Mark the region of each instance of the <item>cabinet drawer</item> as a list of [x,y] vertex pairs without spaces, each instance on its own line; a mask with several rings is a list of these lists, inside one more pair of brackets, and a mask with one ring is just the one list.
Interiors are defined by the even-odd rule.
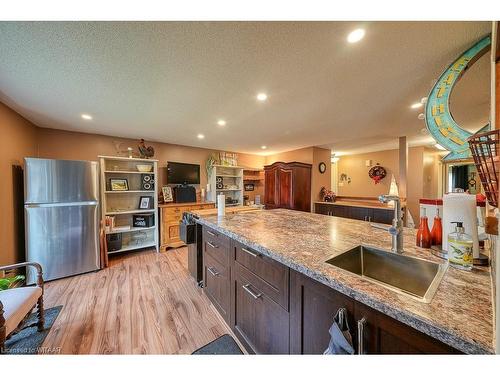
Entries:
[[233,240],[234,257],[235,261],[248,270],[259,277],[263,282],[261,287],[265,289],[267,294],[276,302],[286,309],[288,309],[289,268],[275,261],[270,258],[255,251]]
[[229,238],[223,235],[209,229],[203,228],[203,256],[209,255],[220,263],[225,266],[229,266],[229,249],[230,251],[229,242],[230,244]]
[[230,246],[230,238],[221,233],[205,226],[203,228],[203,238],[205,241],[209,241],[213,244],[216,244],[221,246],[222,247],[229,248]]
[[208,255],[204,257],[203,276],[204,274],[204,289],[206,293],[226,322],[229,322],[230,312],[230,271],[229,267],[223,265]]
[[284,309],[288,311],[289,307],[288,294],[289,296],[288,283],[289,274],[289,270],[287,267],[284,271],[286,283],[284,283],[277,288],[248,269],[239,263],[234,261],[233,270],[234,268],[234,273],[240,275],[245,278],[251,280],[252,285],[261,291],[266,294],[266,296],[278,304]]
[[[260,289],[256,282],[256,276],[252,276],[250,272],[246,274],[236,271],[233,283],[234,288],[232,292],[234,297],[234,331],[250,351],[257,353],[274,354],[289,354],[289,313],[269,297],[264,290]],[[244,269],[241,265],[239,269]]]
[[182,214],[185,210],[185,207],[166,207],[162,209],[163,214],[167,220],[171,220],[172,217],[176,215],[182,216]]

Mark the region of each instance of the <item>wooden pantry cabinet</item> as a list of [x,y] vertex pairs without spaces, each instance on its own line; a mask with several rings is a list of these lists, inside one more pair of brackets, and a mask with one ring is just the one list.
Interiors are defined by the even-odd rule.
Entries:
[[295,162],[288,163],[280,162],[276,162],[264,167],[265,175],[265,198],[264,202],[267,209],[282,208],[310,212],[311,208],[311,164]]
[[180,238],[180,222],[182,219],[183,213],[189,211],[214,208],[215,204],[214,203],[200,202],[191,202],[189,203],[168,203],[159,205],[160,227],[160,250],[164,251],[170,247],[176,247],[185,246],[184,242]]

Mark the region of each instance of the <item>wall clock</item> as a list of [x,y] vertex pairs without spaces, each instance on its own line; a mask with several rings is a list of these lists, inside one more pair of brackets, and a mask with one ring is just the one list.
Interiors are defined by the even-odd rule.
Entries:
[[326,168],[326,164],[323,162],[321,162],[318,167],[319,167],[319,172],[323,174],[324,172],[325,174]]

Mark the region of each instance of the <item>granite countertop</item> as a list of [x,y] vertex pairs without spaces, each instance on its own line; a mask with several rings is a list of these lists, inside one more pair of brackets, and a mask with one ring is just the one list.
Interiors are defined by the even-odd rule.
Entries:
[[[391,238],[388,233],[372,227],[367,222],[282,209],[240,213],[223,217],[209,216],[199,218],[198,222],[219,231],[240,242],[314,279],[447,344],[466,353],[477,354],[494,353],[494,338],[491,276],[489,267],[476,268],[471,272],[462,271],[449,267],[444,276],[435,295],[430,303],[425,303],[406,295],[388,289],[341,269],[325,263],[326,260],[360,244],[367,244],[384,249],[391,249]],[[444,261],[434,256],[427,250],[415,246],[415,230],[404,228],[405,255],[440,262]]]

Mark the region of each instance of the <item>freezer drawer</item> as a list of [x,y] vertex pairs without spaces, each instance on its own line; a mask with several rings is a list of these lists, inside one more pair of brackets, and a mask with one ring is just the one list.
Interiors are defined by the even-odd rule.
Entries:
[[[45,280],[50,280],[95,270],[99,269],[98,222],[98,204],[90,202],[86,204],[50,205],[25,205],[26,235],[26,260],[39,262],[43,268],[43,275]],[[34,283],[35,275],[28,270],[28,283]]]
[[98,201],[98,162],[84,161],[60,160],[33,158],[25,158],[25,204],[35,203],[39,204],[48,203]]

